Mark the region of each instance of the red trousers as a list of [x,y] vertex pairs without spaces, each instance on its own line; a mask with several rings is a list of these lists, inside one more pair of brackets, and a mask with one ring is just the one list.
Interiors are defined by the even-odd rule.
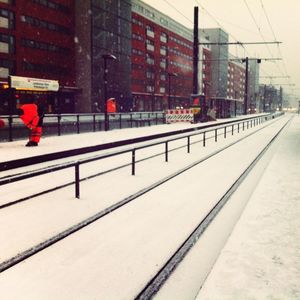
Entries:
[[42,133],[42,127],[34,127],[33,129],[32,127],[31,133],[29,139],[30,141],[34,142],[39,143]]

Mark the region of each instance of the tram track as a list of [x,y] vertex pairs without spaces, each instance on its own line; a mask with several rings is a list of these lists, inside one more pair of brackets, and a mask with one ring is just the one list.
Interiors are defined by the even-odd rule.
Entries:
[[[194,167],[225,150],[245,139],[250,136],[256,133],[255,131],[238,140],[231,143],[223,147],[177,171],[168,176],[165,177],[133,194],[102,210],[90,217],[85,219],[82,221],[57,234],[42,242],[37,244],[30,248],[4,261],[0,265],[0,272],[4,271],[32,256],[67,237],[85,227],[91,224],[105,216],[113,212],[136,199],[176,177]],[[225,203],[228,199],[224,195],[220,201],[220,202]],[[267,146],[260,154],[261,156],[263,151],[266,151],[269,146]],[[250,173],[250,168],[253,168],[252,163],[248,168]],[[227,191],[226,195],[230,195],[231,192]],[[147,285],[147,291],[151,285]],[[268,145],[271,145],[274,138]],[[141,295],[137,297],[145,297]],[[234,182],[233,186],[237,184]],[[152,286],[150,290],[153,290]],[[223,205],[220,204],[218,207]],[[260,128],[260,130],[264,128]]]
[[135,300],[145,300],[152,299],[154,296],[168,279],[172,273],[184,258],[190,250],[197,242],[198,240],[208,227],[212,221],[216,218],[218,214],[224,206],[246,178],[260,160],[268,150],[280,134],[289,123],[291,120],[290,118],[281,128],[268,143],[259,153],[256,157],[236,180],[232,185],[223,195],[212,208],[206,216],[201,220],[199,224],[195,229],[181,245],[173,254],[170,258],[158,272],[154,275],[140,292],[135,298]]

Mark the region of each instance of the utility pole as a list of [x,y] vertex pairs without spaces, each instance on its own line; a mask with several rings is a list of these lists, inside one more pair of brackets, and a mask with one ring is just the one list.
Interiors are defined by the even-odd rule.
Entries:
[[194,7],[194,32],[193,55],[193,95],[198,95],[198,85],[199,87],[198,80],[198,70],[199,52],[199,48],[198,25],[198,7]]
[[[228,59],[223,61],[241,61],[246,63],[245,78],[245,86],[244,105],[244,114],[246,115],[248,112],[248,74],[249,60],[254,60],[251,58],[245,57],[247,58],[241,59]],[[271,42],[241,42],[237,41],[239,42],[223,42],[225,43],[217,42],[199,43],[199,45],[237,45],[256,44],[277,44],[282,43],[277,41]],[[264,58],[259,58],[261,59],[256,59],[258,64],[259,63],[263,60],[282,60],[279,58],[270,58],[272,59]],[[207,60],[210,61],[221,61],[222,59],[220,60]],[[195,44],[195,39],[194,42]]]

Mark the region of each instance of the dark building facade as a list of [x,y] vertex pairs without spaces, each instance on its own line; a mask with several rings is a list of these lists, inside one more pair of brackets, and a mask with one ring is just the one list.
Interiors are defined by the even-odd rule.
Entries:
[[262,112],[274,112],[280,110],[281,112],[283,105],[283,92],[282,87],[278,88],[272,85],[259,85],[259,99],[260,97],[259,106],[259,111]]
[[[77,84],[82,87],[82,94],[78,96],[78,111],[103,111],[104,105],[105,90],[104,77],[104,66],[105,60],[107,65],[106,78],[107,78],[106,93],[107,98],[116,98],[117,111],[127,111],[132,108],[131,81],[131,0],[80,0],[75,1],[76,21],[76,37],[75,35],[76,48]],[[106,54],[116,56],[116,60],[103,58]]]
[[[74,36],[74,8],[73,1],[69,0],[57,0],[53,1],[47,0],[8,0],[4,1],[0,1],[0,80],[4,83],[8,81],[8,75],[15,75],[25,77],[30,77],[44,79],[58,80],[60,87],[59,91],[55,93],[47,93],[43,95],[47,100],[47,108],[48,112],[62,111],[74,111],[75,107],[74,102],[74,95],[77,90],[76,86],[75,65]],[[0,105],[1,109],[5,114],[9,99],[5,98]],[[22,97],[30,92],[20,91],[16,101],[22,100]],[[33,93],[31,97],[39,97],[41,96]]]

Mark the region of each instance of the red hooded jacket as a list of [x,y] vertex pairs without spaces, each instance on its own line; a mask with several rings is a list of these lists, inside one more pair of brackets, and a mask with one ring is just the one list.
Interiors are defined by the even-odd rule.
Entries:
[[31,129],[36,128],[39,121],[39,119],[37,105],[32,103],[33,104],[25,104],[20,107],[20,108],[23,112],[23,113],[20,117],[25,125],[29,128]]

